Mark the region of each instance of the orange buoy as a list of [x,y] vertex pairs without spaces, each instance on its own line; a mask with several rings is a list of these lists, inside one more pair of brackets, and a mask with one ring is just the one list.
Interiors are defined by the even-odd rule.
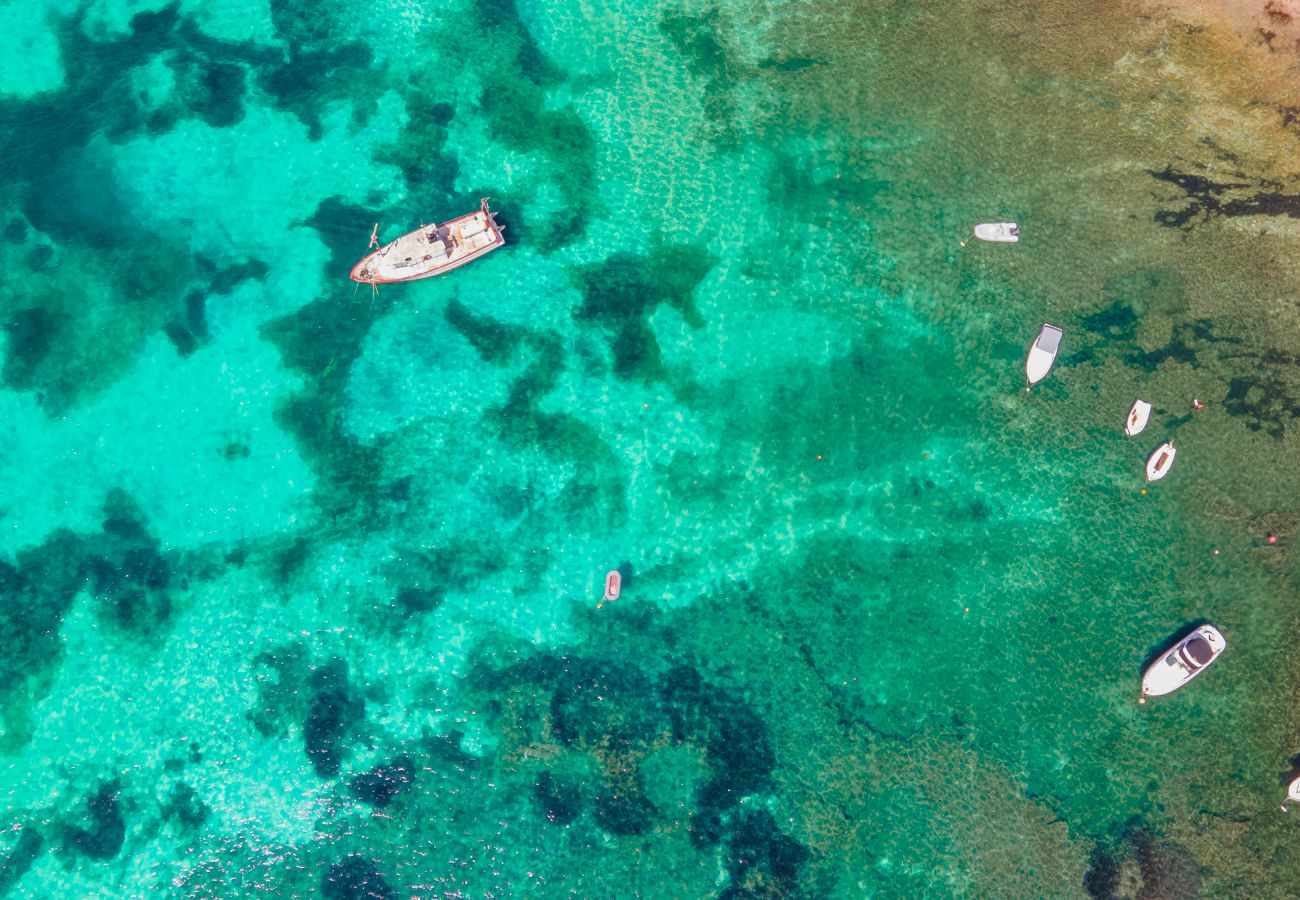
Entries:
[[604,598],[607,601],[617,600],[621,592],[621,573],[617,570],[611,570],[607,573],[605,581]]

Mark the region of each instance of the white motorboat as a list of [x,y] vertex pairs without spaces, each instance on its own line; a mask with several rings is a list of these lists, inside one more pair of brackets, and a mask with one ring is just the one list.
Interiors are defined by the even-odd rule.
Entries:
[[1147,478],[1148,482],[1153,482],[1161,479],[1167,475],[1174,462],[1176,455],[1176,449],[1171,441],[1166,441],[1157,447],[1152,453],[1148,459],[1146,467]]
[[982,223],[974,226],[974,234],[977,239],[989,242],[1018,243],[1019,232],[1017,224],[1013,222],[1000,222],[998,223]]
[[1152,407],[1150,403],[1137,398],[1129,412],[1125,424],[1125,433],[1131,437],[1139,434],[1146,428]]
[[1044,324],[1030,349],[1026,359],[1026,373],[1028,388],[1045,378],[1054,364],[1059,348],[1060,341],[1063,333],[1061,329],[1049,324]]
[[1174,647],[1149,666],[1143,676],[1142,689],[1143,696],[1155,696],[1168,694],[1180,688],[1214,662],[1224,650],[1226,642],[1221,633],[1212,625],[1202,625],[1191,632]]
[[[1286,797],[1286,801],[1300,803],[1300,777],[1297,777],[1289,783]],[[1288,809],[1284,802],[1281,807],[1282,811],[1286,812]]]

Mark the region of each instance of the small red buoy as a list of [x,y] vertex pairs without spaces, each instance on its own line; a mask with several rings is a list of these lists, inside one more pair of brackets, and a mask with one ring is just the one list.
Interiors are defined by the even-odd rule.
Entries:
[[1267,540],[1269,544],[1275,544],[1277,541],[1277,537],[1272,534],[1267,535]]
[[617,600],[620,595],[621,591],[621,573],[617,570],[611,570],[607,573],[605,581],[604,598],[607,601]]

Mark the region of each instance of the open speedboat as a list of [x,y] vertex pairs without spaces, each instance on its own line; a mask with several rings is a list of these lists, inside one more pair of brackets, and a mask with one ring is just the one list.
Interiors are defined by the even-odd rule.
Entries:
[[1175,647],[1149,666],[1143,676],[1142,693],[1146,696],[1157,696],[1171,693],[1184,685],[1215,661],[1225,648],[1226,642],[1221,633],[1212,625],[1202,625],[1183,638]]
[[1125,432],[1129,437],[1139,435],[1146,427],[1152,407],[1148,402],[1138,399],[1134,403],[1129,412],[1125,424]]
[[1046,377],[1053,365],[1057,355],[1061,338],[1063,333],[1061,329],[1049,324],[1044,324],[1029,351],[1026,360],[1027,389]]
[[1003,222],[999,223],[982,223],[974,226],[974,234],[977,239],[988,242],[1017,243],[1019,234],[1018,225],[1013,222]]
[[1153,482],[1161,479],[1167,475],[1176,457],[1176,449],[1171,441],[1166,441],[1157,447],[1148,459],[1146,469],[1148,482]]

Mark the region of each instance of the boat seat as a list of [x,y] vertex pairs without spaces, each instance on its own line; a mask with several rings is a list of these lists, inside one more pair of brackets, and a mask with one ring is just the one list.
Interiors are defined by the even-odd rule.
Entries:
[[1185,644],[1184,649],[1186,656],[1198,666],[1204,666],[1213,658],[1213,650],[1207,641],[1200,637],[1194,637]]

